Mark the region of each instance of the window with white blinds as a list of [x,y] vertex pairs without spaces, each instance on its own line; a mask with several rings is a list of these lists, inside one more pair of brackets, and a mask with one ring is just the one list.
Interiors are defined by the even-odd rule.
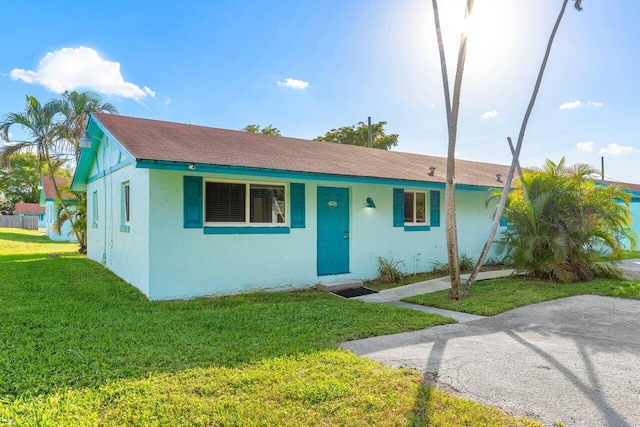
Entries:
[[285,185],[237,183],[221,182],[205,182],[205,222],[211,224],[229,223],[270,224],[285,224]]

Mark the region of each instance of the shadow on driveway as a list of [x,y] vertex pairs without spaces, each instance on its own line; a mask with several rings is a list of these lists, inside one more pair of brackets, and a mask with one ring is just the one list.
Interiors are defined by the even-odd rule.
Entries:
[[537,419],[549,426],[560,420],[567,426],[640,426],[640,301],[587,295],[545,302],[516,309],[493,317],[460,324],[446,325],[415,332],[371,338],[344,343],[341,347],[389,366],[413,368],[423,372],[426,382],[458,395],[500,408],[508,413]]

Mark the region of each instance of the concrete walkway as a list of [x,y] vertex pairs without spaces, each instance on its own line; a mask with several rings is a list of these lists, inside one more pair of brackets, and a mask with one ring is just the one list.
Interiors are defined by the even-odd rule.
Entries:
[[[354,299],[366,302],[383,303],[398,301],[404,298],[438,291],[450,288],[450,281],[448,277],[444,278],[438,278],[398,287],[381,291],[375,294],[371,294],[353,298]],[[482,272],[478,274],[477,280],[485,280],[503,277],[507,277],[513,274],[513,269],[501,270]],[[461,275],[461,281],[466,280],[470,274]]]
[[[450,288],[450,279],[446,277],[419,282],[412,284],[381,291],[375,294],[371,294],[353,298],[365,302],[386,304],[399,306],[425,312],[438,314],[456,319],[460,323],[481,319],[486,317],[471,314],[447,310],[399,301],[404,298],[434,292]],[[502,270],[483,272],[479,273],[477,280],[485,280],[503,277],[507,277],[513,274],[513,269]],[[461,275],[461,280],[466,280],[470,274]]]

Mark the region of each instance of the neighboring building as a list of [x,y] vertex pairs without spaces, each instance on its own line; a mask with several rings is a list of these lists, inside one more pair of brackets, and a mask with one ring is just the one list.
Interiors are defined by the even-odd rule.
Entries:
[[[46,234],[51,240],[58,241],[63,241],[76,242],[77,240],[72,231],[71,225],[69,221],[65,221],[62,226],[59,233],[54,229],[57,222],[57,195],[51,178],[47,177],[43,177],[41,182],[39,206],[45,208],[44,225],[46,229]],[[68,190],[71,179],[68,178],[58,177],[56,183],[59,189],[65,186]],[[72,204],[76,199],[72,194],[67,192],[63,195],[65,202]]]
[[36,216],[39,218],[38,225],[39,228],[45,228],[45,216],[46,208],[42,207],[37,203],[27,203],[19,202],[15,204],[15,214],[19,216]]
[[[640,218],[640,184],[627,183],[604,180],[605,181],[596,180],[596,183],[607,185],[616,185],[620,187],[632,196],[630,205],[630,209],[633,220],[631,226],[637,237],[640,246],[640,220],[637,219]],[[631,247],[627,239],[626,248],[628,249]]]
[[[188,125],[98,113],[91,115],[87,129],[93,141],[90,147],[83,148],[71,190],[87,192],[88,257],[101,263],[154,299],[173,299],[265,289],[301,288],[335,280],[370,279],[378,277],[378,257],[402,261],[406,272],[431,270],[433,261],[446,262],[444,219],[444,158]],[[473,256],[479,253],[488,235],[494,207],[484,208],[488,188],[502,186],[500,177],[506,177],[507,166],[459,160],[457,164],[457,212],[460,251]]]

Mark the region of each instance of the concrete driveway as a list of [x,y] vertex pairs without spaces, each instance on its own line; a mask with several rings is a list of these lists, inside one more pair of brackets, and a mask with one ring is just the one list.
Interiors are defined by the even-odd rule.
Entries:
[[461,324],[446,325],[415,332],[371,338],[343,343],[343,348],[390,366],[414,368],[424,373],[427,382],[458,395],[500,408],[511,414],[537,419],[549,426],[560,420],[567,426],[640,426],[640,301],[594,296],[578,296],[528,306],[488,318]]

